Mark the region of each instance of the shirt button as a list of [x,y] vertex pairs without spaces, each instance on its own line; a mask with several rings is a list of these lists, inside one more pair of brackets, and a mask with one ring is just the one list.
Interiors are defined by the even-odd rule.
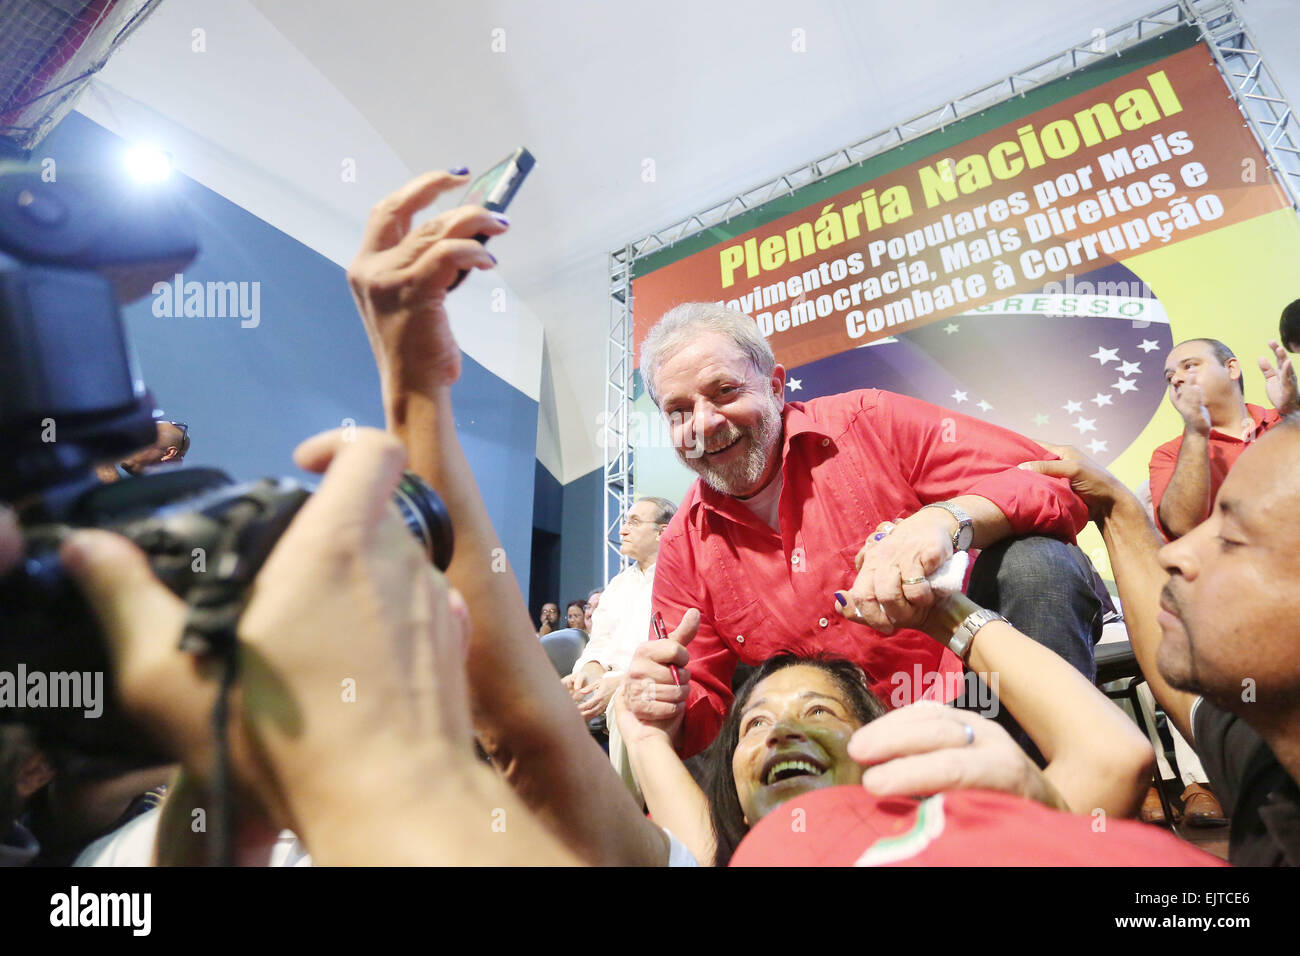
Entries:
[[743,644],[745,640],[744,635],[736,635],[736,642]]
[[819,623],[820,627],[824,628],[828,626],[828,620],[825,616],[819,619]]
[[823,438],[821,444],[823,447],[827,447],[830,443],[828,438]]
[[791,561],[792,565],[796,565],[797,566],[800,562],[800,558],[798,552],[792,555]]

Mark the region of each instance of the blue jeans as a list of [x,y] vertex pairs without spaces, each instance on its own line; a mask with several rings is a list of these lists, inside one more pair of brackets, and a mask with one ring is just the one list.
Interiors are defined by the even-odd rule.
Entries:
[[[999,612],[1018,630],[1056,653],[1092,683],[1096,675],[1093,646],[1100,637],[1106,604],[1098,592],[1100,582],[1089,560],[1078,547],[1041,534],[1005,539],[981,551],[973,568],[966,594],[979,605]],[[1026,751],[1041,763],[1041,754],[1006,711],[1000,708],[996,720],[1008,729]]]

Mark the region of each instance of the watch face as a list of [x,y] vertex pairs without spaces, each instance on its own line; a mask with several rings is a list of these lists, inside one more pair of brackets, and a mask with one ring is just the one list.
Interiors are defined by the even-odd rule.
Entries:
[[973,529],[969,520],[961,522],[955,537],[956,540],[955,549],[964,551],[969,549],[973,538]]

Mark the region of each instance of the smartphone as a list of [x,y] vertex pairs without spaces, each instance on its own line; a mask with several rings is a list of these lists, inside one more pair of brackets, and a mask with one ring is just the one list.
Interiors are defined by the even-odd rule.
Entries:
[[[504,212],[522,183],[535,164],[535,159],[526,147],[520,147],[473,181],[461,201],[460,205],[479,205],[493,212]],[[467,273],[463,269],[448,290],[455,289],[463,280]],[[484,233],[474,236],[482,244],[489,238]]]

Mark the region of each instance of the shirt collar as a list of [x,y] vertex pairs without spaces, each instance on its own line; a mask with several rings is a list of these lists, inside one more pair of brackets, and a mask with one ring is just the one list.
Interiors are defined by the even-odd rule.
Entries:
[[[1255,425],[1254,438],[1260,437],[1264,431],[1272,425],[1279,416],[1260,406],[1247,403],[1246,408],[1249,416]],[[1217,434],[1230,441],[1242,442],[1240,436],[1212,427],[1212,433]]]

